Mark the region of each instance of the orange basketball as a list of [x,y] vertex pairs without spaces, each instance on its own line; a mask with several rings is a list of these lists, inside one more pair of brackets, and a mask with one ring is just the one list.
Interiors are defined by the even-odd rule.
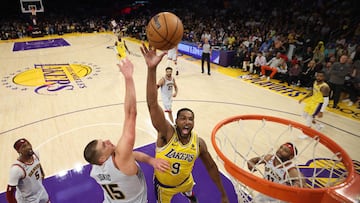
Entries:
[[178,45],[181,40],[183,36],[183,29],[184,31],[183,25],[180,19],[174,14],[170,12],[160,12],[151,18],[147,26],[146,31],[147,38],[149,45],[154,47],[160,50],[168,50]]

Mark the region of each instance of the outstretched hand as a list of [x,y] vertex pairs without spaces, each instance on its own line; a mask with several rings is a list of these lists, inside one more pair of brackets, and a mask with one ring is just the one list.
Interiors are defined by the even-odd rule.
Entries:
[[132,77],[133,73],[134,67],[131,61],[127,58],[123,59],[116,65],[119,67],[120,72],[122,72],[122,74],[123,74],[125,78],[129,78]]
[[254,163],[250,161],[247,162],[248,169],[252,172],[253,172],[257,171]]
[[169,162],[163,159],[158,158],[154,158],[152,164],[154,169],[163,172],[169,169],[170,169],[170,165]]
[[156,54],[156,49],[153,48],[149,46],[149,48],[147,48],[143,41],[142,43],[142,46],[140,48],[141,51],[143,56],[144,56],[146,63],[149,69],[150,68],[156,68],[158,64],[159,64],[162,59],[165,54],[166,56],[166,52],[161,53],[163,54],[157,55]]

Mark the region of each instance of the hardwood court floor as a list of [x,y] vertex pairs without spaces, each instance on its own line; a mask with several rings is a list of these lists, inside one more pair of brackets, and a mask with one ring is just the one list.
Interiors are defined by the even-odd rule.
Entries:
[[[55,36],[51,38],[62,38],[68,42],[70,46],[36,49],[13,52],[14,41],[0,42],[0,70],[2,85],[0,85],[0,113],[1,117],[0,128],[0,161],[0,187],[2,191],[6,188],[10,166],[18,156],[13,147],[14,141],[22,137],[27,138],[39,152],[42,164],[47,176],[51,176],[78,166],[86,164],[82,155],[84,146],[92,139],[110,139],[114,144],[118,139],[122,131],[123,113],[124,81],[116,65],[117,59],[113,51],[107,48],[115,43],[115,37],[110,34],[80,34],[65,36]],[[237,78],[236,70],[212,65],[212,76],[200,73],[200,64],[198,60],[189,60],[189,56],[183,56],[179,58],[180,75],[175,77],[179,87],[179,92],[173,103],[173,108],[175,112],[182,107],[190,107],[195,113],[195,130],[204,138],[212,155],[217,157],[210,140],[210,135],[214,126],[221,120],[231,116],[242,114],[265,114],[284,118],[303,123],[302,114],[303,104],[298,104],[299,97],[289,97],[247,81]],[[139,44],[135,41],[127,40],[128,48],[137,55],[128,56],[136,66],[134,74],[137,94],[138,108],[136,147],[144,146],[155,141],[156,133],[151,124],[145,98],[146,78],[146,66],[139,50]],[[321,121],[325,126],[322,132],[331,138],[347,151],[351,158],[355,160],[360,160],[360,129],[359,120],[351,119],[336,113],[327,111]],[[43,76],[35,68],[47,72],[50,80],[52,70],[64,71],[71,75],[73,79],[65,78],[58,80],[57,85],[43,86]],[[165,57],[158,68],[158,78],[164,75],[166,63]],[[304,141],[297,139],[300,149]],[[263,143],[254,144],[265,149]],[[217,162],[221,168],[221,162]]]

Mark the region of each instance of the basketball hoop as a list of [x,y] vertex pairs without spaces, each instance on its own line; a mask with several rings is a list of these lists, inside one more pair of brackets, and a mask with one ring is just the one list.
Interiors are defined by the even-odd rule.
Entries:
[[[293,202],[355,202],[359,201],[360,195],[360,176],[355,171],[352,160],[342,147],[323,134],[302,124],[282,118],[262,115],[239,115],[222,120],[213,128],[211,139],[212,143],[218,156],[222,161],[225,169],[229,175],[233,183],[238,196],[239,202],[253,202],[255,196],[260,193],[282,201]],[[289,142],[295,143],[300,152],[292,160],[299,169],[313,171],[310,176],[305,176],[307,185],[307,188],[300,188],[272,182],[265,179],[261,176],[248,170],[247,163],[252,157],[267,154],[275,153],[275,151],[282,143]],[[306,163],[306,159],[312,162],[313,166],[301,166],[301,163]],[[299,139],[298,134],[304,134],[308,136],[308,139]],[[318,162],[318,158],[324,157],[325,162]]]

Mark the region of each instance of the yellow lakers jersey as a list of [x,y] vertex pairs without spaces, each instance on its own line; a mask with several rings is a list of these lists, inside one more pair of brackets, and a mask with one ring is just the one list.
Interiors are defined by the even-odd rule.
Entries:
[[116,46],[115,48],[117,53],[121,60],[122,59],[126,57],[126,50],[125,45],[123,39],[122,41],[118,41],[116,42]]
[[321,88],[326,87],[328,87],[328,84],[324,82],[320,84],[317,84],[317,82],[314,82],[313,89],[313,95],[312,95],[310,100],[306,105],[304,109],[304,111],[310,115],[314,116],[320,111],[323,101],[324,101],[322,91],[321,93]]
[[184,182],[191,174],[195,161],[199,155],[199,144],[198,137],[196,133],[192,132],[189,143],[185,144],[185,145],[180,142],[177,135],[176,130],[171,139],[165,146],[156,148],[156,153],[155,157],[160,158],[166,160],[170,163],[170,169],[164,172],[162,172],[155,170],[155,175],[159,182],[165,185],[172,186],[177,186]]
[[317,103],[323,103],[323,95],[321,91],[321,88],[324,87],[328,86],[327,83],[323,82],[321,84],[317,84],[317,82],[314,82],[313,89],[313,91],[312,100]]

